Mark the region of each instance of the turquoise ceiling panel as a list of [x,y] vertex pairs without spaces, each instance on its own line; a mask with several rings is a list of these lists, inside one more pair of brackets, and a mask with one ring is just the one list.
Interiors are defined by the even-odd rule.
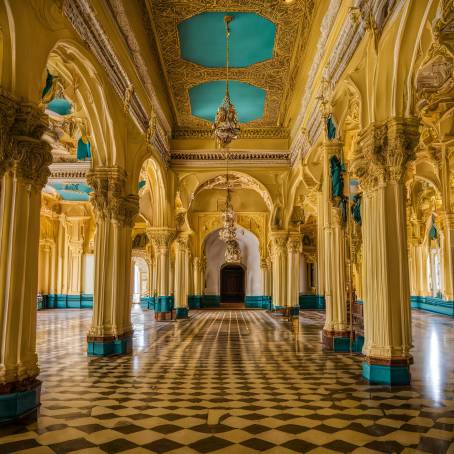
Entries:
[[[229,86],[230,98],[236,109],[239,121],[244,123],[261,118],[264,114],[265,98],[265,90],[249,84],[237,81],[230,81]],[[218,108],[223,101],[225,94],[225,81],[211,81],[192,87],[189,91],[192,115],[213,122]]]
[[226,42],[224,16],[230,15],[234,18],[230,25],[231,30],[230,45],[230,66],[238,68],[246,67],[255,63],[267,60],[272,58],[276,32],[276,24],[257,14],[248,12],[205,12],[188,19],[178,24],[181,58],[208,67],[225,67],[226,51]]
[[54,182],[49,184],[49,186],[53,187],[63,200],[74,201],[89,201],[89,193],[92,192],[92,188],[88,185],[84,183],[67,183]]

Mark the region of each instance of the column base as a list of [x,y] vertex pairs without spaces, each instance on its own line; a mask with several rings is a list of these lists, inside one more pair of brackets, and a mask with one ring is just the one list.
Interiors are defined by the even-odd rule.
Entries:
[[155,313],[155,321],[167,321],[172,320],[172,311],[174,307],[174,296],[158,296],[155,301],[155,305],[154,309]]
[[182,308],[178,307],[180,308],[176,308],[176,319],[187,319],[189,316],[189,309],[187,308]]
[[88,356],[107,356],[128,354],[132,352],[132,345],[133,333],[129,332],[119,336],[115,336],[97,337],[87,336],[87,344],[88,342],[87,352]]
[[31,381],[8,384],[0,386],[0,425],[3,424],[13,423],[23,419],[36,419],[40,403],[41,382],[36,379],[32,379]]
[[329,331],[323,330],[322,338],[324,351],[325,350],[342,353],[350,352],[350,331]]
[[410,360],[383,360],[370,358],[366,358],[362,366],[362,375],[370,384],[376,384],[394,386],[405,386],[411,384],[410,364]]
[[200,295],[189,295],[188,298],[188,305],[189,309],[200,309],[202,300],[202,296]]

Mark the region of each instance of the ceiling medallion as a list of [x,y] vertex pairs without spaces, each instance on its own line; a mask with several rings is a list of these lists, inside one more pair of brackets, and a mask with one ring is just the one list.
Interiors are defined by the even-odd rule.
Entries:
[[232,16],[225,16],[224,19],[226,27],[226,93],[223,102],[218,109],[216,114],[215,121],[212,127],[214,131],[214,135],[219,145],[224,148],[228,145],[235,139],[237,139],[240,132],[239,124],[235,108],[230,99],[229,92],[229,51],[230,31],[230,27],[229,25],[233,18]]

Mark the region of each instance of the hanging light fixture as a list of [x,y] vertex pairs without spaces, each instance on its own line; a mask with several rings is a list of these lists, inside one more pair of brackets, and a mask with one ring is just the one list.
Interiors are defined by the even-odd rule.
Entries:
[[221,147],[224,148],[237,138],[240,132],[239,124],[235,108],[230,99],[229,92],[229,52],[230,30],[230,25],[229,25],[233,18],[232,16],[225,16],[224,20],[226,28],[226,90],[223,102],[219,107],[217,111],[214,123],[212,127],[214,131],[214,135]]

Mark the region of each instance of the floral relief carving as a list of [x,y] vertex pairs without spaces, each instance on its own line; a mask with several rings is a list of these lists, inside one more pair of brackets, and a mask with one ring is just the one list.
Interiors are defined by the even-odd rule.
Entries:
[[91,196],[91,202],[94,208],[97,219],[114,221],[125,227],[132,227],[134,223],[135,218],[139,211],[139,199],[137,195],[124,193],[126,178],[125,171],[117,167],[105,167],[92,170],[87,175],[87,181],[93,189]]

